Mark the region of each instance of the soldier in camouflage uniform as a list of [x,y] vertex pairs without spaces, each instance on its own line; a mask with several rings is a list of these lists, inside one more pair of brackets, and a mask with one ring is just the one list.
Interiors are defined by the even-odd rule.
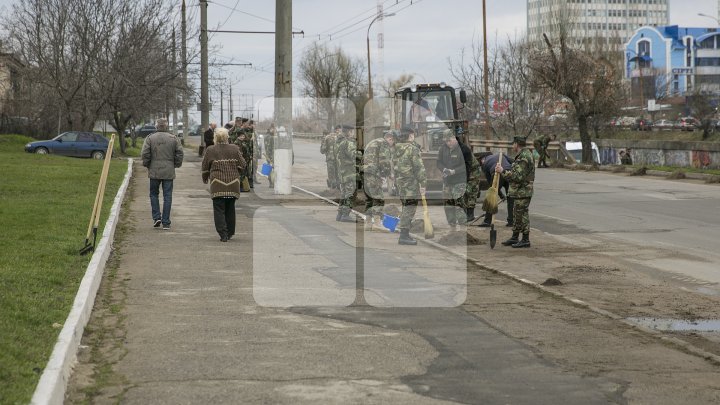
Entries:
[[336,143],[341,126],[337,125],[334,132],[327,134],[322,140],[320,149],[321,153],[325,155],[327,170],[327,186],[331,189],[339,189],[339,182],[337,173],[336,150]]
[[[503,178],[509,182],[510,186],[508,193],[508,197],[514,199],[513,214],[514,221],[512,237],[501,244],[515,248],[525,248],[531,246],[529,238],[529,207],[533,192],[533,186],[535,175],[535,162],[531,151],[526,148],[526,138],[516,136],[513,140],[513,150],[518,153],[509,171],[504,170],[499,161],[496,167],[496,172],[501,173]],[[519,235],[522,231],[523,236],[522,240],[518,240]]]
[[239,117],[235,117],[234,126],[233,126],[228,130],[229,134],[229,142],[232,144],[236,144],[237,141],[240,134],[240,133],[244,133],[244,130],[242,122],[243,122],[243,118]]
[[393,166],[395,179],[402,205],[402,211],[399,224],[400,232],[398,244],[405,245],[416,245],[418,242],[409,235],[411,224],[417,208],[419,195],[424,195],[427,181],[425,169],[421,156],[420,150],[411,143],[411,139],[414,134],[413,130],[409,128],[403,128],[398,138],[397,143],[394,148]]
[[474,212],[476,207],[477,200],[480,194],[480,183],[482,175],[482,171],[481,166],[477,158],[473,154],[472,156],[465,198],[465,204],[468,224],[476,219]]
[[[267,161],[270,165],[274,167],[274,156],[275,142],[275,138],[277,134],[274,123],[271,125],[263,139],[264,144],[265,156]],[[274,185],[272,180],[272,176],[268,176],[269,187],[273,189]]]
[[472,153],[466,145],[460,143],[452,129],[448,129],[443,132],[443,140],[446,142],[440,148],[438,152],[437,167],[443,175],[443,192],[445,200],[444,204],[446,217],[449,225],[454,229],[457,224],[464,225],[467,221],[467,212],[466,199],[468,181],[471,170],[471,163],[473,159]]
[[348,125],[343,125],[341,135],[338,139],[336,145],[336,156],[337,170],[341,194],[341,199],[336,220],[342,222],[357,222],[355,218],[351,218],[349,214],[353,207],[356,199],[359,164],[359,152],[357,148],[355,136],[355,128]]
[[387,131],[382,138],[378,138],[371,141],[366,145],[363,155],[363,187],[366,199],[366,212],[365,229],[371,231],[373,227],[374,217],[382,217],[382,213],[384,205],[382,184],[383,186],[383,178],[389,177],[391,173],[393,147],[395,143],[396,135],[395,131]]
[[[242,131],[238,133],[238,137],[235,143],[240,149],[244,160],[248,162],[243,174],[242,173],[242,177],[247,178],[248,182],[250,188],[253,188],[252,170],[253,148],[253,141],[247,137],[246,131]],[[241,183],[242,185],[242,178]]]

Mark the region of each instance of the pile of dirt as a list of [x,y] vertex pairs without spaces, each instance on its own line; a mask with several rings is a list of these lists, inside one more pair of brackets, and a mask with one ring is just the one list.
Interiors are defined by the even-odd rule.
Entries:
[[630,176],[643,176],[647,174],[647,168],[644,166],[643,166],[636,169],[630,173]]
[[484,245],[488,243],[483,240],[477,238],[465,232],[451,232],[444,236],[440,238],[437,242],[445,246],[461,246],[465,245],[469,246],[478,245]]
[[391,216],[398,217],[399,217],[401,213],[401,209],[396,206],[397,205],[386,205],[383,210],[384,214]]
[[544,281],[541,285],[546,286],[556,286],[563,285],[563,283],[559,280],[555,278],[548,278],[548,279]]
[[677,170],[673,172],[666,178],[670,180],[674,180],[685,179],[686,177],[685,172],[684,172],[680,170]]

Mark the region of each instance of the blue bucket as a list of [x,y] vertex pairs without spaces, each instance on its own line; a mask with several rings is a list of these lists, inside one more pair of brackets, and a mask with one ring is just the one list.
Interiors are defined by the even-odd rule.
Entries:
[[261,174],[265,176],[269,176],[272,171],[272,166],[268,163],[266,162],[262,164],[261,169]]
[[395,232],[396,226],[397,226],[399,222],[399,218],[397,217],[391,216],[384,214],[383,217],[382,222],[383,226],[392,232]]

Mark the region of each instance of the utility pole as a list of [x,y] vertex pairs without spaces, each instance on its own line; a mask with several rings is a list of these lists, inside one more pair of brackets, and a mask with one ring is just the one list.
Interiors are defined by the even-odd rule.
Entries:
[[275,98],[275,118],[278,135],[274,157],[276,180],[274,186],[276,194],[288,195],[292,193],[292,62],[292,0],[276,0],[275,58],[275,84],[274,88]]
[[181,12],[182,16],[181,28],[182,32],[181,33],[182,43],[181,48],[182,70],[182,103],[183,125],[183,138],[187,139],[189,131],[188,103],[187,72],[187,38],[186,15],[186,7],[185,0],[183,0]]
[[[200,34],[201,60],[201,104],[200,108],[201,112],[201,125],[204,132],[209,126],[209,104],[208,61],[208,48],[207,25],[207,0],[200,0],[201,26]],[[201,144],[204,148],[205,145],[203,137],[201,136]]]
[[220,93],[220,121],[224,126],[224,111],[223,102],[224,92],[221,84]]
[[[489,110],[489,84],[488,69],[487,46],[486,0],[483,0],[482,6],[483,8],[483,60],[484,96],[485,120],[485,126],[486,140],[491,141],[490,113]],[[488,145],[485,150],[490,151],[490,147]]]
[[[172,112],[174,129],[174,135],[177,135],[178,131],[177,130],[178,126],[177,103],[178,99],[177,90],[177,86],[174,84],[177,83],[177,79],[173,80],[172,95]],[[177,66],[177,60],[176,37],[176,32],[173,26],[172,39],[172,58],[173,72],[176,72]],[[184,144],[185,137],[180,141]]]
[[233,119],[233,105],[232,88],[232,84],[229,89],[229,100],[228,105],[229,103],[229,108],[228,119],[231,120]]

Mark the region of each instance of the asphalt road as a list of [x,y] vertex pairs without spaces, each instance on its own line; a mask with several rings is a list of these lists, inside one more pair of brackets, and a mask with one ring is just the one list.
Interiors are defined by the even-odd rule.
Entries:
[[[573,244],[608,244],[608,254],[624,255],[627,260],[657,271],[657,275],[692,280],[720,291],[720,251],[717,246],[720,239],[720,187],[689,181],[676,181],[647,177],[636,177],[598,172],[590,172],[544,169],[537,169],[535,193],[531,206],[531,226],[556,237],[561,241]],[[315,167],[324,178],[324,158],[319,152],[319,144],[295,139],[296,167]],[[632,257],[632,245],[656,250],[656,255]],[[504,205],[500,204],[500,217],[504,218]],[[620,246],[625,248],[609,249],[614,246]]]

